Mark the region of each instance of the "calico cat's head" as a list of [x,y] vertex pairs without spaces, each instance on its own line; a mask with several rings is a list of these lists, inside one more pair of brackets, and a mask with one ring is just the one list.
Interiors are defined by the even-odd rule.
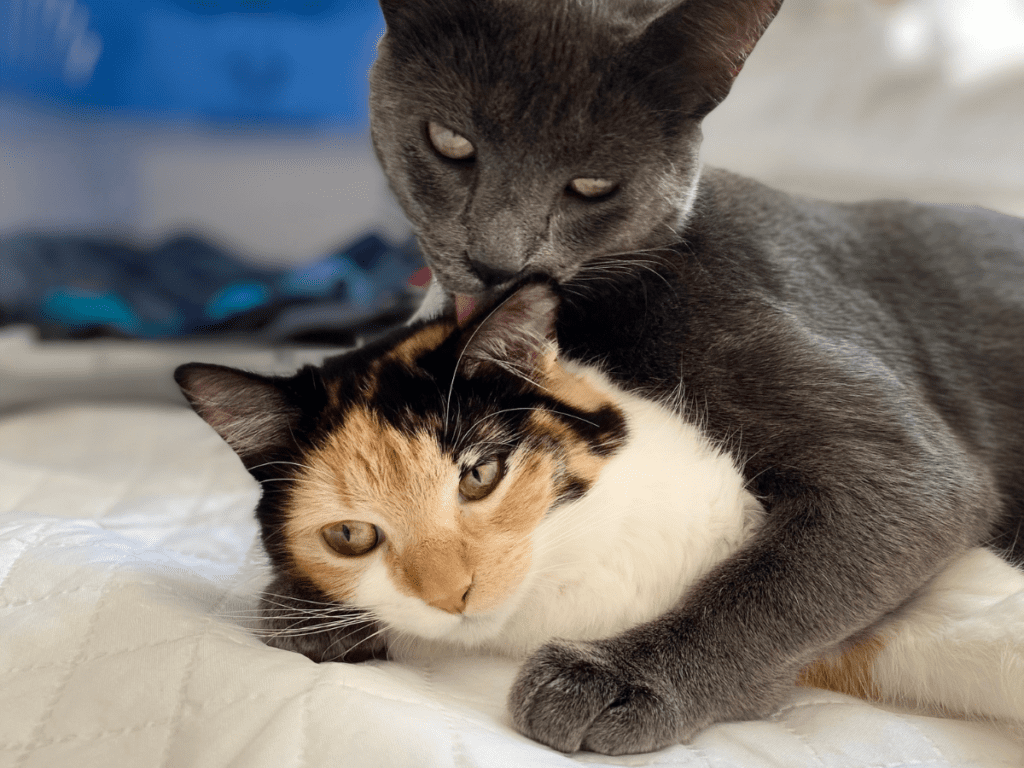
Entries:
[[416,637],[472,645],[497,633],[515,607],[533,570],[538,527],[561,507],[585,494],[608,458],[624,443],[626,424],[611,399],[559,363],[553,333],[555,296],[545,285],[533,284],[523,288],[498,307],[460,327],[452,319],[440,319],[401,330],[388,339],[304,369],[291,377],[266,377],[213,365],[191,364],[180,367],[174,376],[196,411],[229,443],[264,489],[257,514],[275,577],[263,597],[264,632],[271,644],[299,651],[317,660],[355,660],[383,652],[383,639],[371,637],[380,626]]
[[375,148],[395,193],[414,226],[433,272],[447,291],[478,296],[529,271],[567,281],[590,259],[671,244],[694,199],[698,175],[701,120],[726,96],[740,68],[782,0],[380,0],[388,27],[371,74],[371,126]]

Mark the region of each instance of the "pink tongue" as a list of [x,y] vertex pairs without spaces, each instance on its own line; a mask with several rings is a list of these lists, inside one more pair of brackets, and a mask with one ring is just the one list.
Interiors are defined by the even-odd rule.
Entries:
[[[461,324],[471,315],[476,306],[476,299],[469,296],[461,295],[455,295],[455,302],[457,322]],[[416,287],[425,288],[431,279],[431,272],[429,267],[423,267],[411,276],[409,280],[409,284]]]
[[459,324],[463,323],[472,313],[476,306],[477,300],[469,296],[455,294],[455,298],[456,317]]

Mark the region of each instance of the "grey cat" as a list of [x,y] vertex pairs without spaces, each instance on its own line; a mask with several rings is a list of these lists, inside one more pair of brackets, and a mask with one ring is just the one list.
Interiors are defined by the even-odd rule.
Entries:
[[854,640],[905,603],[955,555],[980,542],[1019,562],[1024,551],[1024,221],[986,211],[891,202],[835,205],[794,197],[698,163],[702,119],[725,97],[745,58],[780,5],[779,0],[688,0],[677,2],[554,0],[381,0],[388,27],[371,78],[372,133],[378,155],[436,276],[435,295],[486,295],[529,273],[559,282],[564,299],[556,328],[561,355],[602,367],[619,386],[662,399],[681,390],[680,410],[733,452],[750,488],[767,510],[767,524],[751,542],[709,574],[683,602],[658,619],[605,641],[548,644],[525,664],[509,696],[514,722],[526,735],[564,751],[634,752],[682,741],[713,722],[764,716],[777,706],[809,659]]

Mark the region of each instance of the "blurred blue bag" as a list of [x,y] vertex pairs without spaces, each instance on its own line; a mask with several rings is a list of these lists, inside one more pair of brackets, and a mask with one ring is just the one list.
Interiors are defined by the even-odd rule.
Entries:
[[367,73],[385,25],[376,0],[0,0],[0,90],[53,101],[127,110],[159,117],[265,125],[323,125],[349,131],[364,131],[367,119]]

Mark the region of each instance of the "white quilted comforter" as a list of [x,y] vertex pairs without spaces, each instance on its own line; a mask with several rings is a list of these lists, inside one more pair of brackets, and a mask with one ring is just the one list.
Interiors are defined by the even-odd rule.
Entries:
[[22,768],[185,766],[295,768],[338,766],[453,767],[605,765],[725,767],[741,766],[897,768],[1024,766],[1024,749],[990,726],[887,712],[842,695],[795,689],[790,703],[764,722],[729,723],[710,728],[693,743],[646,755],[611,758],[590,754],[564,756],[521,737],[509,725],[503,703],[515,666],[500,660],[476,658],[417,664],[317,665],[298,655],[265,647],[244,626],[265,574],[255,542],[255,485],[219,439],[192,412],[160,408],[87,406],[25,413],[0,420],[0,765]]

